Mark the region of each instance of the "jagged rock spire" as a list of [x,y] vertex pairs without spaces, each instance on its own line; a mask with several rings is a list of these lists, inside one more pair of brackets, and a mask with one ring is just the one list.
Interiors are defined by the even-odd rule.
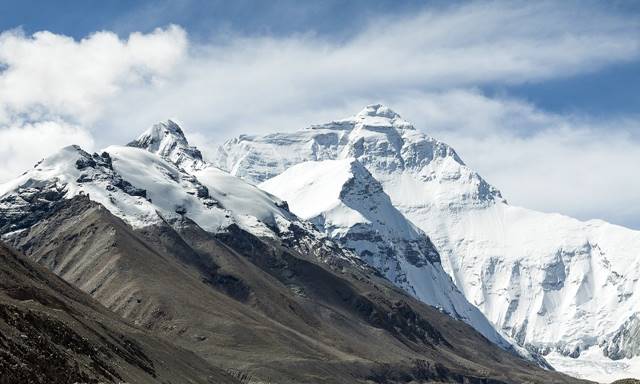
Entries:
[[178,124],[171,120],[167,120],[156,124],[143,133],[135,140],[129,143],[128,146],[142,148],[150,152],[155,153],[161,156],[165,159],[183,168],[200,168],[205,165],[202,154],[196,147],[190,146],[182,130]]

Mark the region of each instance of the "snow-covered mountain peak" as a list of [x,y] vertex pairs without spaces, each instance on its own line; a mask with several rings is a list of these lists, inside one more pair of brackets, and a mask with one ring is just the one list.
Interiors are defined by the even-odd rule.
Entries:
[[425,211],[430,208],[424,204],[426,198],[431,204],[445,207],[481,207],[504,201],[499,191],[465,165],[453,148],[415,129],[411,124],[385,106],[373,104],[351,118],[314,126],[291,133],[278,133],[261,136],[240,136],[227,142],[214,154],[213,162],[219,167],[256,184],[277,175],[293,165],[307,161],[355,158],[384,185],[386,193],[390,195],[394,203],[401,198]]
[[311,125],[307,130],[355,131],[362,130],[376,131],[411,130],[415,129],[411,123],[403,119],[399,114],[387,107],[381,104],[372,104],[367,106],[358,113],[346,119],[337,120],[322,124]]
[[155,124],[150,128],[144,132],[135,140],[129,143],[128,146],[146,149],[148,151],[157,154],[180,167],[185,168],[192,168],[196,169],[201,168],[204,164],[203,158],[201,153],[196,147],[190,146],[180,126],[171,120]]
[[[305,162],[292,167],[280,175],[261,184],[260,188],[287,201],[290,209],[301,218],[311,221],[333,238],[348,236],[357,227],[367,227],[368,232],[374,233],[369,241],[380,236],[389,241],[424,241],[412,255],[410,262],[423,265],[426,261],[439,262],[439,257],[424,233],[408,221],[392,204],[390,199],[384,192],[382,186],[360,162],[353,158],[346,159]],[[359,241],[366,240],[359,237]]]
[[367,106],[353,118],[355,129],[362,129],[377,130],[385,128],[397,130],[413,130],[415,129],[411,123],[403,119],[399,114],[387,107],[381,104],[372,104]]
[[381,104],[369,104],[355,116],[361,118],[368,116],[383,117],[391,119],[400,118],[400,115],[386,106]]
[[166,122],[160,122],[155,124],[140,135],[137,139],[130,143],[130,146],[134,146],[144,148],[152,152],[156,152],[161,151],[167,147],[173,145],[188,146],[188,142],[180,126],[171,120],[167,120]]
[[134,146],[109,146],[100,154],[91,154],[74,145],[64,148],[39,162],[36,166],[19,177],[0,186],[0,233],[17,231],[29,226],[43,214],[51,209],[61,201],[79,195],[86,195],[135,228],[141,228],[162,222],[188,217],[209,232],[223,231],[233,223],[258,236],[272,236],[297,219],[285,209],[283,202],[256,187],[213,166],[203,163],[202,169],[184,168],[157,153]]
[[216,201],[218,206],[224,208],[236,224],[254,234],[261,236],[272,236],[280,230],[279,226],[296,220],[285,207],[284,202],[249,183],[203,160],[201,153],[196,147],[190,146],[186,136],[178,125],[169,119],[167,122],[158,123],[146,131],[136,140],[127,145],[133,147],[151,155],[157,155],[165,161],[177,167],[179,171],[203,186],[206,190],[207,194]]

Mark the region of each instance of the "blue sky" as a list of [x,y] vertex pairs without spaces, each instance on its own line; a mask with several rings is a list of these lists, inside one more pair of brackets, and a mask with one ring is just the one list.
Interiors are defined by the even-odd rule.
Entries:
[[[96,31],[109,30],[125,36],[132,32],[149,32],[158,27],[174,24],[182,26],[195,41],[212,40],[231,33],[247,35],[267,35],[282,36],[299,33],[311,33],[331,39],[342,40],[358,32],[371,18],[381,14],[400,17],[429,8],[445,8],[461,2],[414,0],[399,1],[389,0],[336,0],[314,1],[276,0],[272,1],[248,0],[227,1],[221,0],[133,1],[114,0],[92,1],[69,0],[62,2],[26,0],[19,2],[0,2],[0,31],[20,27],[27,33],[46,30],[80,39]],[[490,94],[505,93],[527,100],[543,108],[557,112],[572,112],[605,115],[615,113],[638,113],[640,109],[639,87],[629,86],[640,83],[640,61],[607,67],[595,72],[545,81],[498,87],[484,86],[483,91]],[[629,1],[590,2],[592,6],[606,8],[611,12],[633,14],[640,19],[640,1]]]
[[0,7],[0,28],[5,29],[21,26],[30,33],[44,29],[80,38],[94,31],[104,29],[115,31],[124,35],[134,31],[149,32],[157,27],[172,23],[182,25],[193,37],[207,39],[216,33],[232,30],[245,34],[282,34],[314,32],[334,38],[342,38],[356,32],[369,18],[377,13],[395,14],[400,15],[421,9],[426,6],[443,6],[444,2],[376,0],[370,1],[364,0],[342,1],[333,0],[319,1],[297,1],[293,0],[255,1],[242,0],[232,1],[217,0],[203,1],[180,0],[174,1],[76,1],[54,2],[27,0],[19,3],[4,2]]
[[[640,1],[518,2],[373,1],[113,1],[50,1],[0,2],[0,166],[0,181],[6,180],[61,145],[77,143],[94,150],[112,143],[126,142],[157,120],[172,118],[181,122],[192,140],[207,152],[220,142],[239,133],[259,133],[294,129],[357,113],[366,103],[385,102],[421,129],[454,146],[469,165],[495,184],[512,203],[546,211],[562,212],[584,219],[601,218],[640,229],[640,181],[633,180],[640,157]],[[20,148],[26,137],[40,138],[27,153]]]

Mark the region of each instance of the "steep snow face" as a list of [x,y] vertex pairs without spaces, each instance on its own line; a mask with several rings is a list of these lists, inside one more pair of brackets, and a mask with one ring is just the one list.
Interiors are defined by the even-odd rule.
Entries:
[[148,152],[136,148],[117,146],[108,147],[101,155],[91,155],[76,146],[68,146],[44,160],[18,178],[0,187],[0,208],[5,212],[14,212],[13,218],[9,221],[14,225],[20,225],[16,219],[27,207],[46,202],[54,204],[56,199],[69,198],[81,194],[87,195],[135,228],[156,224],[162,220],[176,218],[186,214],[204,227],[212,231],[219,231],[231,224],[229,213],[215,200],[210,197],[206,188],[193,177],[183,172],[174,165]]
[[582,222],[561,215],[541,213],[500,203],[485,208],[463,211],[431,210],[430,215],[413,212],[413,220],[430,234],[441,252],[441,256],[448,259],[449,272],[470,301],[477,306],[498,326],[521,343],[534,345],[544,352],[553,350],[576,358],[582,350],[598,344],[640,308],[638,290],[640,235],[636,232],[599,221]]
[[[286,223],[296,220],[287,210],[284,202],[237,177],[233,176],[218,168],[207,164],[200,169],[192,170],[191,174],[207,187],[210,195],[235,216],[237,222],[241,223],[243,228],[254,228],[250,232],[260,235],[269,235],[270,229],[274,229]],[[257,229],[264,224],[269,228]]]
[[204,164],[201,152],[195,147],[189,146],[188,142],[181,128],[175,122],[168,120],[169,121],[157,123],[143,133],[135,140],[129,143],[128,146],[146,149],[148,151],[156,154],[182,168],[201,168]]
[[640,309],[640,232],[598,221],[583,222],[557,214],[547,214],[508,205],[499,191],[466,166],[452,148],[416,130],[407,122],[383,106],[373,104],[352,118],[311,127],[297,132],[255,136],[241,136],[220,146],[216,161],[219,166],[253,182],[261,182],[281,173],[292,165],[307,161],[355,158],[380,182],[395,207],[429,236],[438,249],[443,266],[469,301],[480,309],[492,323],[523,345],[533,346],[544,352],[556,351],[562,355],[578,357],[580,351],[592,346],[596,348]]
[[[290,209],[298,216],[313,223],[328,235],[354,251],[370,264],[374,266],[398,285],[414,295],[418,294],[400,263],[406,263],[417,268],[439,262],[439,256],[426,235],[407,220],[393,207],[389,198],[383,191],[381,186],[357,160],[349,159],[302,163],[289,169],[282,174],[261,184],[261,188],[287,201]],[[430,292],[424,292],[425,297]]]
[[495,330],[482,313],[468,302],[443,269],[437,252],[426,234],[412,224],[395,208],[377,180],[356,159],[347,159],[300,163],[290,168],[283,173],[261,184],[261,188],[287,201],[292,212],[302,218],[312,222],[321,230],[344,247],[353,251],[364,261],[381,272],[391,281],[418,299],[470,324],[491,341],[505,347],[510,346]]
[[[206,230],[213,232],[223,231],[233,223],[258,236],[274,236],[278,232],[286,230],[296,218],[284,208],[283,202],[256,187],[203,162],[191,168],[192,173],[157,155],[144,149],[128,146],[109,146],[101,155],[88,153],[76,146],[69,146],[44,160],[18,178],[0,187],[0,232],[5,233],[23,229],[33,224],[38,218],[38,212],[44,214],[61,199],[83,194],[100,204],[135,228],[157,224],[161,221],[189,217]],[[181,156],[175,160],[180,164],[195,164],[197,159]],[[173,152],[168,152],[166,157],[171,159]]]

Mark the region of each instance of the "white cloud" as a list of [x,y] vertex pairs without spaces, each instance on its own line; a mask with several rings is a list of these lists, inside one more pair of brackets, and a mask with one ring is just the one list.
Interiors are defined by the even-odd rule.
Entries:
[[[566,212],[583,217],[603,217],[622,222],[622,207],[634,206],[632,197],[640,192],[640,186],[625,176],[638,157],[635,143],[613,122],[550,114],[517,100],[488,98],[473,89],[486,84],[518,84],[580,74],[640,58],[640,26],[634,17],[609,12],[592,3],[546,2],[517,3],[477,2],[399,17],[381,15],[350,40],[335,42],[313,35],[245,37],[232,35],[224,42],[189,44],[183,29],[173,26],[146,34],[133,34],[124,40],[109,32],[98,32],[80,41],[44,31],[29,37],[13,30],[0,35],[0,73],[0,126],[20,126],[19,121],[65,121],[85,127],[88,141],[93,137],[97,146],[127,142],[154,121],[178,118],[203,148],[237,134],[284,131],[350,115],[370,102],[385,102],[421,127],[454,145],[465,160],[501,189],[512,202],[541,209]],[[1,180],[30,166],[32,159],[21,160],[2,148],[0,152]],[[33,150],[40,158],[55,149],[57,141]],[[580,175],[587,166],[600,174],[599,178]],[[614,171],[607,172],[604,164],[617,164]],[[637,120],[623,123],[638,130]]]
[[467,164],[500,189],[507,200],[512,204],[548,212],[559,212],[583,219],[599,218],[640,229],[640,201],[637,196],[640,192],[640,180],[634,176],[640,163],[640,117],[621,119],[614,118],[603,120],[580,116],[555,114],[542,111],[531,105],[518,100],[488,98],[475,91],[454,90],[439,93],[415,94],[410,98],[397,100],[402,109],[401,113],[429,134],[453,146]]
[[[193,46],[188,57],[163,86],[138,88],[110,104],[109,115],[115,116],[122,136],[132,126],[141,126],[166,117],[167,112],[182,119],[192,130],[206,132],[210,135],[226,136],[235,133],[274,130],[273,120],[278,120],[277,129],[292,129],[300,124],[300,117],[313,118],[328,117],[328,112],[340,111],[351,113],[354,101],[389,100],[418,91],[473,87],[484,84],[514,84],[568,76],[595,70],[609,64],[640,58],[639,26],[636,21],[587,7],[571,7],[556,3],[521,3],[517,6],[501,2],[479,3],[437,11],[428,11],[403,19],[380,17],[352,39],[339,43],[326,41],[313,35],[299,35],[282,38],[267,37],[231,38],[224,44]],[[145,104],[133,118],[127,112],[132,104]]]
[[63,122],[48,121],[32,124],[14,125],[0,129],[0,174],[0,180],[7,180],[32,167],[36,162],[40,160],[54,148],[61,148],[68,145],[76,144],[90,151],[94,146],[94,142],[90,133],[77,126],[69,125]]
[[64,36],[44,31],[26,37],[19,29],[0,33],[0,62],[7,67],[0,75],[0,117],[6,121],[16,114],[36,119],[51,116],[61,116],[88,124],[101,115],[101,103],[117,96],[124,88],[147,83],[152,85],[161,76],[167,74],[184,55],[186,47],[186,35],[182,29],[172,26],[164,30],[160,29],[146,35],[134,32],[125,42],[112,32],[97,32],[80,41]]

